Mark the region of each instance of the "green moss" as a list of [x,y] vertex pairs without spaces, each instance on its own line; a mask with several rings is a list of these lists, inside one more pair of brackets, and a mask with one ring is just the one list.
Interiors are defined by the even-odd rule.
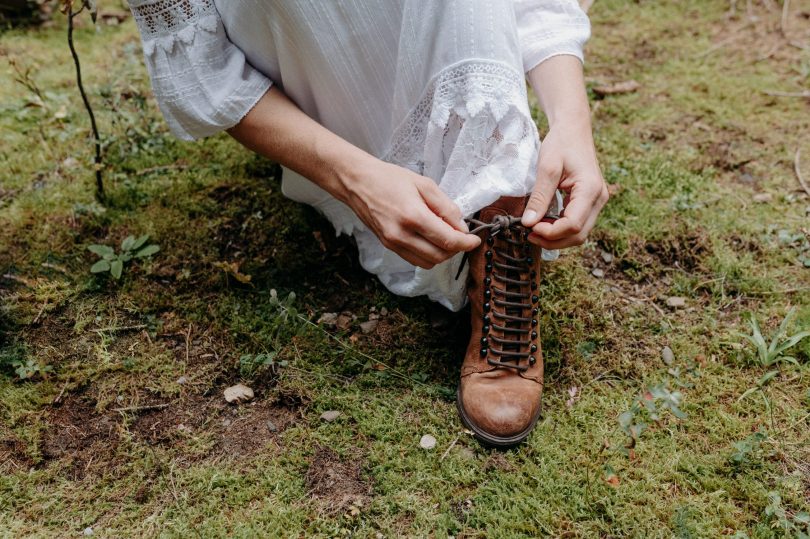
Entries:
[[[0,374],[0,529],[5,536],[66,536],[92,526],[95,536],[238,537],[271,536],[551,536],[716,537],[744,530],[752,537],[779,537],[765,516],[769,492],[778,491],[789,515],[806,508],[810,339],[791,350],[801,366],[786,365],[768,388],[773,420],[758,395],[738,400],[766,371],[753,365],[735,332],[748,330],[742,314],[753,311],[770,335],[792,306],[798,307],[791,333],[810,327],[806,268],[797,263],[797,247],[783,239],[806,228],[806,200],[796,189],[791,156],[806,134],[806,102],[766,96],[762,89],[799,89],[807,86],[807,52],[783,48],[766,62],[756,60],[773,37],[748,31],[746,14],[727,16],[728,1],[634,2],[599,0],[592,9],[594,36],[588,49],[588,87],[634,78],[642,85],[637,92],[594,101],[594,128],[605,177],[615,191],[590,242],[547,266],[541,288],[541,332],[546,361],[545,416],[526,444],[508,453],[485,450],[464,433],[452,401],[465,339],[463,317],[442,316],[425,300],[394,297],[359,267],[352,243],[338,237],[323,218],[281,196],[276,165],[251,155],[223,134],[192,145],[170,137],[151,98],[134,25],[78,29],[77,42],[104,137],[108,204],[93,203],[90,145],[60,18],[52,28],[2,33],[0,48],[31,71],[47,100],[39,107],[8,70],[0,71],[0,277],[0,320],[1,355],[30,358],[53,370],[23,382],[7,367]],[[616,419],[645,391],[660,384],[683,393],[683,421],[666,412],[648,425],[631,453]],[[128,265],[120,281],[90,275],[89,243],[116,245],[129,234],[148,234],[162,249],[154,259]],[[222,389],[241,380],[256,389],[256,405],[220,409]],[[312,478],[331,465],[334,478],[351,474],[361,494],[344,504],[343,493]],[[272,352],[285,367],[267,367],[240,379],[239,356]],[[359,317],[348,329],[327,331],[313,324],[322,313],[343,311]],[[769,435],[739,466],[731,458],[736,445],[761,429]],[[388,311],[375,334],[364,335],[356,325],[384,307]],[[778,27],[778,14],[754,3],[763,28]],[[115,412],[117,407],[169,404],[159,411]],[[437,437],[437,448],[427,452],[417,445],[423,433]],[[334,423],[318,419],[328,409],[342,412]],[[661,361],[664,345],[675,353],[672,366]],[[670,296],[684,297],[685,308],[668,307]],[[296,298],[282,310],[277,301],[292,291]],[[320,448],[330,448],[332,462],[317,460]],[[270,435],[263,412],[282,428]],[[753,203],[754,192],[771,193],[771,199]],[[224,264],[236,264],[244,284]]]

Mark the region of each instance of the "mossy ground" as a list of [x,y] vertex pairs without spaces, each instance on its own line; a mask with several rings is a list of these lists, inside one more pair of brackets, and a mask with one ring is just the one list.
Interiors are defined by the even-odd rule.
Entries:
[[[762,394],[738,400],[768,370],[755,364],[736,331],[748,331],[745,316],[752,312],[770,334],[792,307],[798,308],[791,332],[810,327],[810,269],[805,268],[810,202],[798,187],[792,168],[796,147],[805,150],[805,176],[810,178],[810,100],[766,95],[765,90],[797,92],[810,87],[810,52],[788,43],[810,44],[810,11],[795,1],[784,38],[776,2],[597,0],[591,11],[594,35],[588,46],[589,87],[635,78],[642,86],[634,93],[593,99],[594,123],[603,168],[614,193],[590,242],[548,267],[542,290],[542,332],[547,364],[544,417],[527,443],[509,452],[487,451],[464,433],[452,401],[465,334],[465,321],[423,301],[394,297],[358,267],[352,246],[314,212],[282,198],[276,166],[248,153],[224,135],[194,144],[182,143],[168,135],[151,99],[133,22],[77,31],[88,86],[105,136],[108,200],[104,207],[93,201],[90,146],[61,21],[50,28],[8,31],[0,37],[2,53],[30,71],[45,100],[40,103],[7,66],[0,76],[0,422],[0,536],[76,536],[90,526],[96,536],[412,536],[719,537],[775,537],[798,535],[810,498],[810,340],[790,351],[801,366],[783,365]],[[149,234],[162,250],[153,259],[128,265],[120,282],[90,274],[89,243],[116,245],[127,235]],[[631,445],[619,426],[618,417],[655,386],[682,393],[683,420],[664,410]],[[254,402],[237,407],[224,404],[222,390],[240,380],[256,390]],[[313,324],[324,311],[356,314],[349,328],[334,331]],[[16,359],[52,369],[23,382],[10,366]],[[274,352],[276,365],[250,371],[240,357]],[[357,324],[386,309],[375,331],[365,335]],[[439,440],[434,451],[418,447],[423,433]],[[665,301],[671,296],[685,297],[685,308],[672,309]],[[326,409],[342,412],[333,423],[318,419]],[[661,360],[665,345],[675,352],[671,366]],[[236,263],[244,284],[224,264]]]

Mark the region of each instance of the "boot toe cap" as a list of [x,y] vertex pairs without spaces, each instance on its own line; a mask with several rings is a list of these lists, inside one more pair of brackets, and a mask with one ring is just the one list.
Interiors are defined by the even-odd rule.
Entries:
[[517,383],[499,384],[488,383],[484,380],[470,380],[471,383],[463,384],[459,396],[459,402],[466,420],[474,430],[480,430],[490,436],[497,438],[512,438],[530,429],[538,419],[540,406],[540,387],[535,381],[518,378]]

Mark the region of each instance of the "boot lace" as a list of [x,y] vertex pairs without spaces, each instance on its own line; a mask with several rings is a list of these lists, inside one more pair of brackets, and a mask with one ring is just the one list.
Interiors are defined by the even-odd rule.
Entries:
[[[483,295],[483,320],[480,356],[486,358],[489,365],[514,369],[523,372],[536,363],[536,353],[538,303],[535,262],[531,255],[527,229],[520,222],[520,217],[496,215],[489,224],[472,218],[466,221],[474,227],[470,231],[473,235],[488,229]],[[456,276],[458,278],[468,258],[466,252]],[[496,329],[500,336],[491,333]]]

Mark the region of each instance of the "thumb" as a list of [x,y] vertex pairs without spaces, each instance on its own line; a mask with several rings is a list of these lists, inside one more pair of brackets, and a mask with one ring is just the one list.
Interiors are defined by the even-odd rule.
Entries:
[[538,164],[536,182],[521,220],[523,226],[530,228],[537,224],[543,217],[546,213],[552,201],[556,195],[556,191],[560,182],[563,170],[562,163],[553,161],[550,157],[545,159],[541,151],[540,159]]

